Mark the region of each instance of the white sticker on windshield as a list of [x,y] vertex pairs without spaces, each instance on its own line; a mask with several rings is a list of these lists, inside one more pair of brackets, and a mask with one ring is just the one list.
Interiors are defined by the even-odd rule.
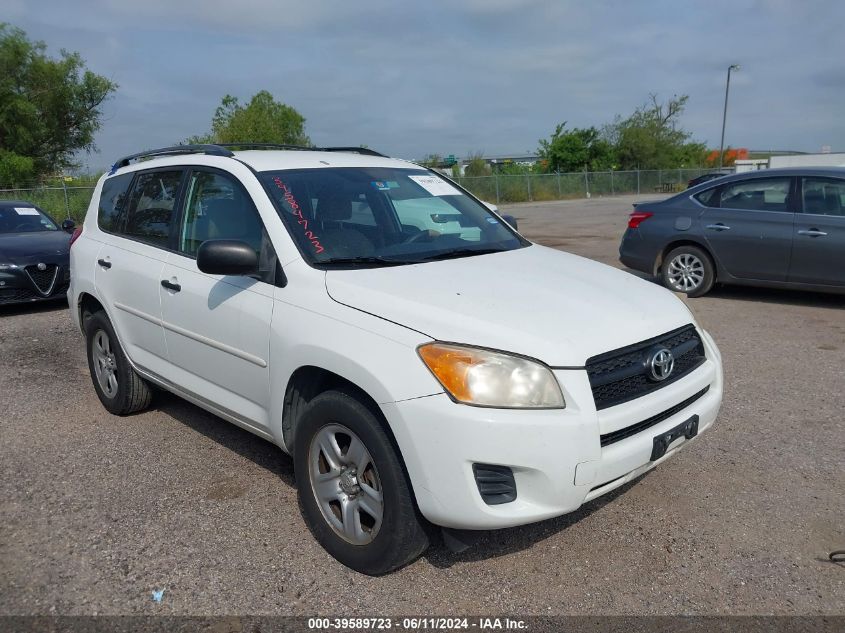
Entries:
[[459,195],[462,193],[450,184],[437,176],[427,175],[409,175],[408,178],[412,180],[422,187],[433,196],[442,196]]
[[38,216],[39,212],[35,208],[19,207],[15,207],[15,211],[16,211],[18,215],[31,215]]

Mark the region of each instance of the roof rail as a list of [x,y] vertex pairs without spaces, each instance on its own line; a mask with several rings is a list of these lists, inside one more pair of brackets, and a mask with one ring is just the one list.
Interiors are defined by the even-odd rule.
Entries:
[[386,157],[384,154],[368,148],[351,146],[347,147],[318,147],[289,144],[261,143],[223,143],[218,146],[231,149],[269,149],[315,151],[356,153],[364,155]]
[[123,157],[114,163],[109,173],[113,174],[117,169],[127,166],[133,161],[161,156],[167,156],[198,153],[217,156],[234,157],[233,149],[253,149],[315,151],[356,153],[370,156],[387,157],[383,154],[369,148],[359,147],[311,147],[289,144],[259,143],[223,143],[219,144],[206,144],[180,145],[145,151]]
[[160,156],[200,153],[219,156],[232,157],[233,152],[220,145],[210,144],[197,144],[195,145],[180,145],[162,148],[141,152],[124,157],[115,162],[111,169],[110,173],[114,173],[118,168],[128,166],[131,161]]
[[377,151],[364,147],[357,147],[352,146],[348,147],[333,147],[313,148],[317,151],[338,152],[343,152],[356,153],[364,155],[383,157],[387,157],[387,156]]
[[319,148],[293,144],[261,143],[246,142],[242,143],[222,143],[217,145],[220,147],[230,149],[241,149],[292,150],[313,151],[317,151]]

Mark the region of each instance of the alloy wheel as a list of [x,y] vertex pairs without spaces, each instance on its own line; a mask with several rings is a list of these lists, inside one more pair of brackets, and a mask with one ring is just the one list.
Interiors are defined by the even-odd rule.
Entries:
[[689,292],[694,290],[702,284],[705,274],[704,264],[699,258],[692,254],[688,253],[680,253],[669,262],[667,270],[667,277],[669,282],[673,289],[683,292]]
[[97,380],[100,387],[107,397],[112,398],[117,394],[118,388],[118,383],[116,374],[117,366],[115,355],[112,349],[110,337],[104,330],[100,329],[95,332],[92,341],[92,354],[94,362],[94,368]]

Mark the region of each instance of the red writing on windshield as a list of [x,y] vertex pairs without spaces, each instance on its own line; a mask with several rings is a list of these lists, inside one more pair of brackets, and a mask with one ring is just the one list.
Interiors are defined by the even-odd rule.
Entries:
[[287,185],[278,177],[274,177],[273,182],[283,193],[283,197],[291,209],[293,214],[297,219],[298,224],[301,226],[305,237],[311,242],[316,254],[322,253],[325,249],[320,243],[318,236],[314,232],[308,228],[309,222],[304,216],[300,206]]

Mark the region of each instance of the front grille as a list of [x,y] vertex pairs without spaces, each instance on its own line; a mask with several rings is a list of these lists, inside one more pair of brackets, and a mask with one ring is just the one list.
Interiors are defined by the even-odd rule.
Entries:
[[607,434],[600,435],[600,443],[602,447],[625,439],[641,432],[671,417],[690,405],[699,399],[709,390],[709,385],[692,396],[672,407],[660,413],[640,422]]
[[514,501],[517,497],[516,485],[512,470],[505,466],[475,463],[473,469],[475,480],[482,498],[487,505],[497,505]]
[[30,265],[25,267],[25,271],[39,292],[43,295],[49,295],[53,289],[56,279],[59,267],[55,264],[48,264],[44,270],[39,270],[38,265]]
[[[602,354],[588,359],[586,369],[597,409],[601,410],[642,396],[669,384],[687,375],[705,361],[705,353],[703,343],[694,326],[690,324],[666,334],[623,348]],[[665,347],[672,351],[674,358],[674,368],[669,378],[659,382],[649,379],[647,363],[650,354],[656,347]]]

